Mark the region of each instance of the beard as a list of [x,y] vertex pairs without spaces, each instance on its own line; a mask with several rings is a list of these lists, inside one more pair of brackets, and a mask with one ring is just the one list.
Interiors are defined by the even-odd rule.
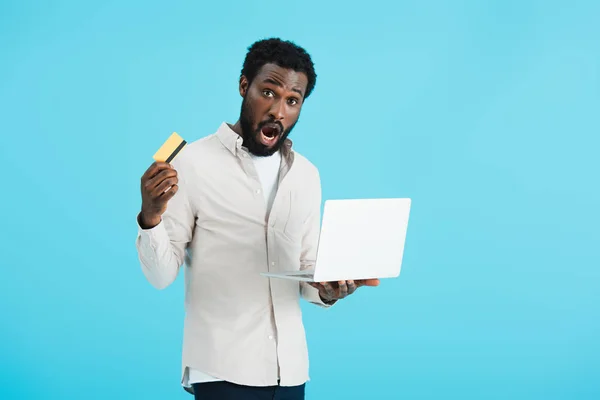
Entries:
[[[246,97],[244,97],[242,104],[240,115],[240,124],[242,132],[243,144],[248,150],[252,154],[256,156],[263,157],[270,156],[280,150],[296,123],[292,124],[288,129],[284,130],[283,126],[280,122],[273,119],[268,119],[256,124],[256,122],[253,118],[253,111],[251,106]],[[261,130],[267,125],[279,125],[279,133],[275,143],[271,147],[267,146],[259,141],[259,135],[261,135]],[[257,125],[256,129],[252,128]]]

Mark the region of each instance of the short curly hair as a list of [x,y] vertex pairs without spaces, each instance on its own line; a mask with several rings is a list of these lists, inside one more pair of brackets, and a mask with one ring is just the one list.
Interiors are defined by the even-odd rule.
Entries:
[[278,38],[268,38],[253,43],[248,49],[242,68],[241,75],[246,77],[250,86],[262,66],[269,63],[275,64],[283,68],[288,68],[306,74],[308,82],[304,98],[308,98],[315,86],[317,76],[314,69],[314,64],[306,50],[290,41],[285,41]]

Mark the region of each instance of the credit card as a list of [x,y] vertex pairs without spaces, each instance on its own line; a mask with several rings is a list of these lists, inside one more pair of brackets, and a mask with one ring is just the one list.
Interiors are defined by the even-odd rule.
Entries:
[[154,155],[153,158],[156,161],[161,162],[165,162],[170,163],[185,146],[186,146],[187,142],[179,135],[175,131],[164,143]]

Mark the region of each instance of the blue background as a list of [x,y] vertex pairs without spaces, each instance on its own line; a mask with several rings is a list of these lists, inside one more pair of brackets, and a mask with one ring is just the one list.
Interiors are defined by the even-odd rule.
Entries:
[[600,191],[597,178],[600,171],[600,2],[568,1],[373,2],[361,3],[313,1],[291,2],[132,2],[2,1],[0,7],[0,155],[3,162],[0,301],[0,399],[190,399],[179,385],[183,303],[182,276],[166,291],[157,291],[144,280],[135,252],[136,216],[140,206],[139,179],[154,152],[173,130],[191,141],[213,133],[222,121],[234,122],[239,112],[238,78],[246,48],[257,39],[276,35],[306,47],[316,62],[318,82],[293,135],[297,148],[321,169],[325,198],[402,196],[414,199],[401,277],[361,291],[328,311],[303,303],[311,357],[311,382],[307,390],[307,399],[379,398],[412,399],[600,399]]

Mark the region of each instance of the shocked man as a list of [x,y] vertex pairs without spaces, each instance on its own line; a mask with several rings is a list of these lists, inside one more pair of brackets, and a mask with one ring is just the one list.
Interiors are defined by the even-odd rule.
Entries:
[[223,122],[215,133],[188,144],[170,164],[159,162],[151,164],[141,178],[142,206],[137,218],[139,226],[136,244],[143,272],[151,284],[160,289],[168,286],[174,281],[181,267],[185,265],[185,316],[182,362],[182,385],[198,399],[304,399],[305,385],[308,379],[308,354],[299,298],[323,307],[329,307],[361,286],[377,286],[378,280],[310,283],[262,277],[260,272],[307,268],[314,265],[320,228],[321,188],[319,173],[314,165],[293,149],[289,136],[298,120],[302,106],[315,88],[316,75],[311,57],[304,49],[291,42],[278,39],[257,41],[248,49],[239,80],[239,92],[243,100],[239,120],[233,124]]

